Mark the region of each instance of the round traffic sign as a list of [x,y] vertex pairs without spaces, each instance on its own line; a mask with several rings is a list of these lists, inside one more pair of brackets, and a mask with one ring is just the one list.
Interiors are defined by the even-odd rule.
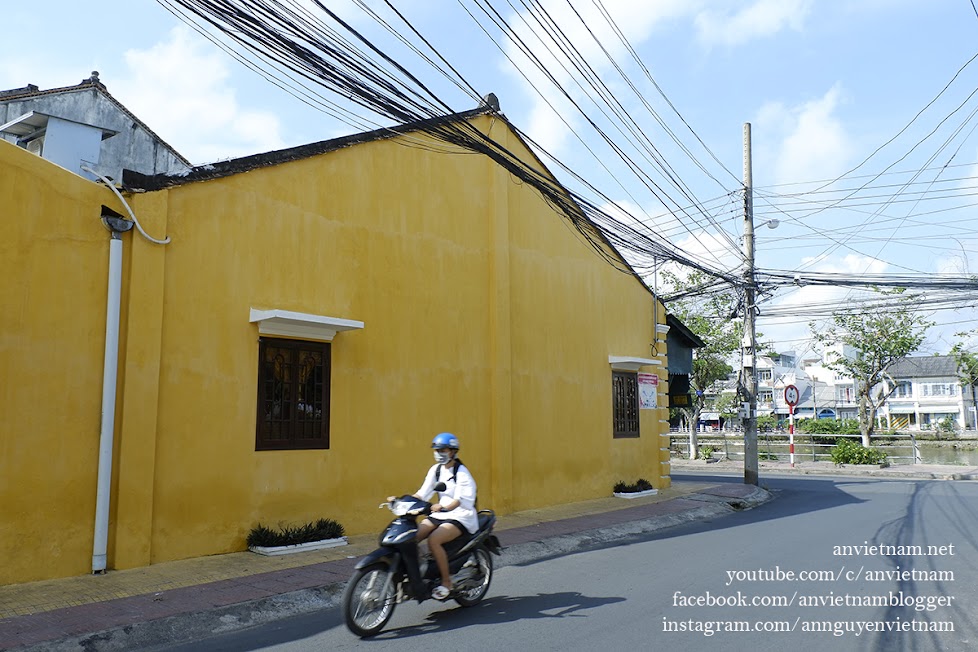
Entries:
[[786,403],[791,406],[795,406],[799,402],[800,394],[799,390],[796,386],[792,384],[793,385],[787,385],[784,390],[784,398]]

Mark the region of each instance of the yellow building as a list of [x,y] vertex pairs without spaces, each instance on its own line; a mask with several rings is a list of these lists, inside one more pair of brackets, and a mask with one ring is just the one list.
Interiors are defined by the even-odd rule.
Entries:
[[[479,505],[507,512],[610,495],[614,482],[645,478],[658,488],[669,484],[666,388],[649,374],[665,379],[665,309],[588,222],[546,200],[539,190],[487,156],[437,140],[416,124],[200,167],[184,177],[129,177],[122,196],[7,143],[0,141],[0,297],[4,312],[0,343],[0,395],[5,412],[0,433],[0,584],[91,573],[99,535],[106,538],[108,569],[119,569],[190,557],[243,550],[251,527],[334,518],[351,534],[378,531],[386,519],[377,506],[386,495],[415,491],[432,461],[429,444],[436,432],[453,431],[479,486]],[[121,251],[118,377],[111,420],[102,420],[107,307],[111,292],[110,251]],[[487,108],[452,117],[454,124],[475,127],[558,187],[502,115]],[[112,423],[107,496],[107,524],[96,520],[100,430]],[[156,245],[133,229],[112,237],[102,214],[130,215],[126,203],[147,235],[170,242]]]

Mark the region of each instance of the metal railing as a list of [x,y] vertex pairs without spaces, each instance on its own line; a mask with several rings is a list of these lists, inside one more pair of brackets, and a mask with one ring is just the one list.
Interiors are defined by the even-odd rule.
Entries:
[[[794,437],[795,463],[806,462],[832,461],[831,452],[839,438],[847,438],[861,441],[861,435],[836,435],[796,433]],[[901,433],[876,436],[872,441],[871,446],[887,453],[886,461],[891,464],[921,464],[921,455],[917,440],[913,433]],[[701,452],[705,447],[711,447],[716,457],[722,456],[731,460],[744,460],[744,441],[742,432],[725,434],[700,432],[697,438],[698,446]],[[791,452],[788,433],[758,433],[758,456],[760,460],[789,461]],[[688,458],[689,435],[685,432],[670,432],[670,449],[676,456]]]

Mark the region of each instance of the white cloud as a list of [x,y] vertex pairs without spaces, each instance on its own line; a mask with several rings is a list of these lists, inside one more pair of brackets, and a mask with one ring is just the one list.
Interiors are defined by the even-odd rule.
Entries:
[[206,41],[196,36],[187,27],[178,26],[169,33],[167,39],[143,50],[128,50],[124,56],[129,76],[112,82],[111,92],[153,130],[195,164],[272,150],[283,146],[278,118],[270,112],[247,109],[240,106],[230,85],[227,59]]
[[851,156],[850,140],[836,112],[843,99],[842,89],[837,85],[820,98],[795,107],[787,107],[779,103],[768,103],[761,108],[757,122],[766,134],[780,134],[781,140],[773,157],[773,183],[794,183],[833,178],[846,170],[846,165]]
[[786,28],[800,31],[812,5],[812,0],[759,0],[753,4],[734,12],[713,10],[706,10],[696,15],[695,22],[699,38],[705,45],[736,46],[757,39],[771,36]]

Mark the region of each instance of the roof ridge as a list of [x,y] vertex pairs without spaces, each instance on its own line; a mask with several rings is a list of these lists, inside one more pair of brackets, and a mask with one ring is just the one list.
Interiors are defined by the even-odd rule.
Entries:
[[123,170],[123,185],[130,189],[148,191],[153,191],[192,182],[209,180],[260,168],[303,159],[355,145],[394,137],[447,121],[459,121],[486,114],[501,115],[485,104],[474,109],[444,116],[438,116],[404,124],[385,127],[295,146],[194,166],[187,173],[146,175],[129,170]]

